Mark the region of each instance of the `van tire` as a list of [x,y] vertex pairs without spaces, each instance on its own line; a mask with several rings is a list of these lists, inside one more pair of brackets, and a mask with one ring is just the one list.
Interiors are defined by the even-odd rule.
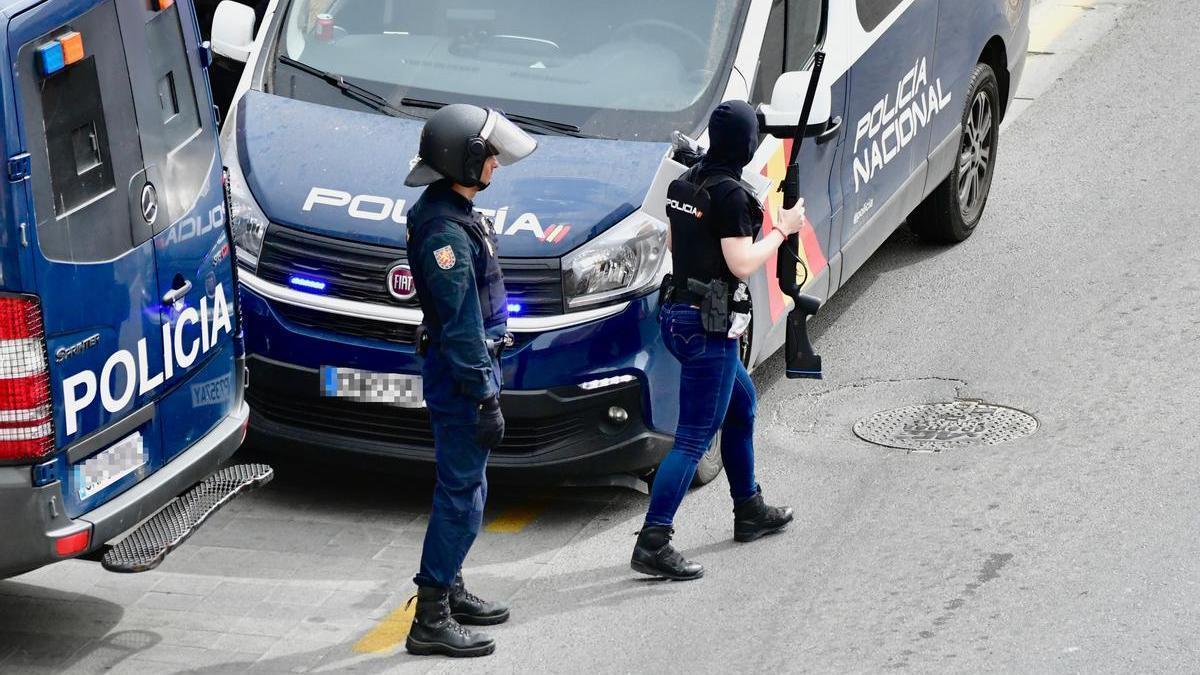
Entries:
[[[971,236],[982,217],[990,190],[996,162],[1000,115],[999,85],[993,69],[985,63],[978,63],[969,78],[968,95],[962,114],[960,140],[955,160],[949,176],[912,212],[908,219],[909,228],[924,240],[950,244],[962,242]],[[968,157],[964,166],[963,156]]]

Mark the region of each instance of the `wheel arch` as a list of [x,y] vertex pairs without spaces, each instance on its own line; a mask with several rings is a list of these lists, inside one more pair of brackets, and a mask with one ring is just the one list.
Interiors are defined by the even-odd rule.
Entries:
[[991,67],[996,76],[999,88],[1000,119],[1004,119],[1010,99],[1010,90],[1011,76],[1008,66],[1008,58],[1006,46],[1002,37],[998,35],[993,35],[986,44],[979,57],[978,62],[983,63]]

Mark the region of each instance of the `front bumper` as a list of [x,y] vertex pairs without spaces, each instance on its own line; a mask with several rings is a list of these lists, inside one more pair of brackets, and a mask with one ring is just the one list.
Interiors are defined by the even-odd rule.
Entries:
[[[549,390],[504,391],[500,397],[506,420],[505,441],[491,453],[490,466],[501,469],[516,469],[560,478],[591,474],[636,473],[656,465],[670,448],[672,438],[648,429],[642,417],[642,386],[635,381],[589,393],[573,386]],[[252,408],[251,427],[256,436],[310,448],[376,455],[429,463],[434,461],[433,440],[428,411],[325,397],[320,394],[321,384],[318,371],[252,358],[250,363],[254,384],[247,393]],[[629,418],[619,425],[609,418],[610,408],[622,408]]]
[[[492,455],[491,466],[566,478],[596,474],[637,473],[656,465],[670,448],[678,409],[678,362],[665,349],[658,334],[656,298],[647,295],[595,319],[570,325],[571,315],[551,319],[546,330],[531,330],[526,323],[512,322],[518,344],[502,357],[504,388],[501,401],[507,424],[506,440]],[[422,364],[403,328],[412,317],[389,316],[387,307],[370,316],[372,307],[354,306],[355,315],[323,298],[270,297],[244,282],[242,295],[252,384],[248,391],[254,435],[298,445],[433,462],[433,445],[427,412],[323,397],[318,373],[323,365],[379,372],[419,374]],[[583,382],[617,375],[632,376],[633,382],[588,392],[578,386]],[[607,420],[609,407],[623,407],[629,420],[618,428]]]
[[91,529],[89,552],[96,550],[159,510],[169,501],[218,469],[240,446],[250,408],[243,402],[236,412],[227,417],[209,433],[157,471],[109,502],[74,519],[65,516],[61,482],[55,482],[43,487],[32,487],[30,466],[0,466],[0,579],[12,576],[61,560],[56,553],[55,541],[63,536]]

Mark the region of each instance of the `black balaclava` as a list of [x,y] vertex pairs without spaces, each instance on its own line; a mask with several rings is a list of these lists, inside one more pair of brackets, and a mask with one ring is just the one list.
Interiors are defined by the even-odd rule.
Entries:
[[711,114],[709,126],[709,139],[710,147],[700,163],[700,172],[707,174],[714,173],[726,174],[736,179],[740,179],[742,170],[751,160],[759,144],[759,132],[757,116],[753,108],[746,101],[732,100],[720,104]]

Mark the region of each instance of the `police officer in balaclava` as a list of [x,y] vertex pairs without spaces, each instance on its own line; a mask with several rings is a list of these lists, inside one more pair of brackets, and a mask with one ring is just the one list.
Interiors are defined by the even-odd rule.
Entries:
[[494,625],[509,619],[509,609],[501,603],[483,601],[466,590],[460,568],[479,530],[487,493],[485,467],[490,451],[502,441],[505,424],[500,405],[501,373],[499,359],[507,334],[507,307],[505,287],[497,256],[497,241],[492,222],[473,209],[473,197],[488,186],[497,167],[519,161],[534,151],[537,142],[498,112],[462,103],[443,107],[429,118],[421,133],[419,159],[404,182],[409,186],[428,186],[408,214],[408,255],[428,337],[422,370],[424,393],[431,420],[436,454],[436,486],[418,574],[415,617],[406,644],[409,653],[480,657],[494,652],[494,640],[462,625]]
[[695,473],[697,465],[720,430],[720,448],[734,506],[734,539],[745,543],[782,530],[793,518],[792,509],[767,505],[755,477],[753,440],[756,400],[755,388],[740,357],[739,338],[747,324],[732,321],[729,309],[750,298],[743,282],[771,259],[789,234],[799,232],[804,222],[803,200],[782,214],[769,234],[759,238],[764,215],[750,188],[741,182],[742,170],[751,160],[760,142],[756,113],[746,102],[734,100],[720,104],[711,115],[709,129],[710,148],[700,162],[669,187],[668,213],[670,220],[668,242],[673,258],[673,299],[660,310],[660,330],[666,347],[681,362],[679,419],[673,448],[656,471],[646,520],[638,536],[631,562],[632,569],[642,573],[681,581],[703,576],[703,566],[685,559],[670,543],[675,515]]

